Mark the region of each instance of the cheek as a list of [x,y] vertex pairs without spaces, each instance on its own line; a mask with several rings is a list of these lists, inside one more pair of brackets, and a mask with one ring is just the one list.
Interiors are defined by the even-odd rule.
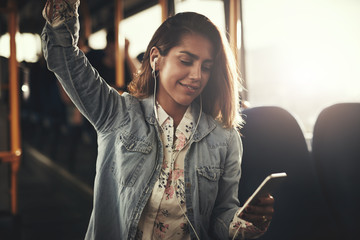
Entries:
[[204,77],[202,83],[204,89],[206,86],[209,82],[210,78],[210,74],[209,74],[205,76]]
[[163,85],[169,85],[167,86],[175,85],[177,82],[178,81],[183,79],[186,78],[187,75],[186,75],[185,71],[178,71],[175,69],[165,69],[159,74],[160,78]]

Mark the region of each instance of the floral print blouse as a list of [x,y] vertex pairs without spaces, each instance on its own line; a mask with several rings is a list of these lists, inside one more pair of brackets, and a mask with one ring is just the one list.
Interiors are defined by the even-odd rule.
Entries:
[[[161,129],[161,136],[164,147],[164,159],[160,175],[154,187],[152,194],[145,207],[141,216],[136,236],[136,239],[148,240],[153,239],[190,240],[190,227],[185,216],[186,212],[184,178],[184,159],[189,145],[187,144],[195,127],[193,116],[191,114],[191,106],[189,106],[177,128],[175,130],[173,120],[163,109],[159,104],[157,104],[158,118]],[[245,221],[239,218],[235,215],[233,221],[230,225],[229,230],[229,237],[232,238],[239,227],[240,228],[235,239],[251,238],[255,238],[263,233],[251,223]]]
[[155,185],[151,196],[142,214],[138,227],[137,239],[190,239],[188,223],[184,215],[186,213],[184,179],[184,160],[187,148],[186,144],[191,136],[194,125],[190,107],[188,108],[176,130],[174,128],[174,123],[172,118],[157,104],[158,115],[161,128],[161,135],[164,148],[164,159],[161,172],[158,180]]

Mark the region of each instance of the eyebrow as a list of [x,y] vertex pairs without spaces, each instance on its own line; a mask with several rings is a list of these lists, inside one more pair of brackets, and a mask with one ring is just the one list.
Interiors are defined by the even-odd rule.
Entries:
[[[199,59],[199,55],[198,57],[197,55],[187,51],[180,51],[180,53],[183,53],[188,55],[193,58],[197,60]],[[211,62],[212,64],[213,60],[214,59],[208,59],[204,61],[207,62]]]

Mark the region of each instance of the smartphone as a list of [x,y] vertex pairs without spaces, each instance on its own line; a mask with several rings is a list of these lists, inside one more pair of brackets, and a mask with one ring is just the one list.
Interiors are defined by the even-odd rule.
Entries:
[[288,175],[284,172],[280,172],[282,173],[274,173],[267,176],[254,192],[248,199],[242,207],[239,213],[237,214],[240,214],[247,206],[253,200],[257,198],[267,196],[268,194],[272,195],[275,190],[287,176]]

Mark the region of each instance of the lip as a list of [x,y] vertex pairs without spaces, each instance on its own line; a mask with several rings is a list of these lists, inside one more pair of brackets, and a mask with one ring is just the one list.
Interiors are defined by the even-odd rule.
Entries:
[[198,92],[196,91],[201,88],[200,87],[199,85],[190,84],[186,84],[179,82],[180,85],[185,88],[186,92],[193,93]]

